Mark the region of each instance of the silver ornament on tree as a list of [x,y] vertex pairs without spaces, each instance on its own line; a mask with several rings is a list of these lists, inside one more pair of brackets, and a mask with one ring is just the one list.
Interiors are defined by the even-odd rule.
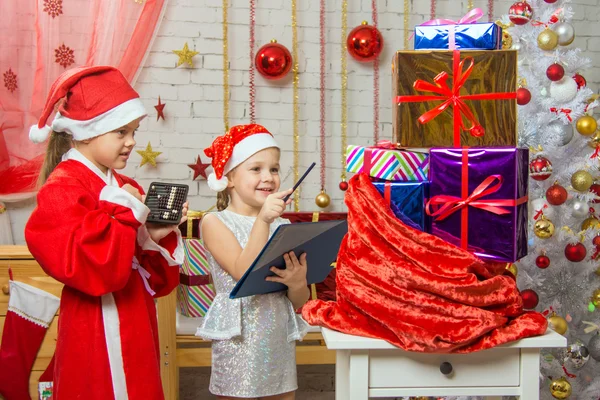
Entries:
[[586,364],[590,357],[590,353],[587,347],[577,338],[574,342],[568,345],[564,353],[564,359],[563,357],[564,364],[567,369],[580,369]]
[[578,88],[575,80],[571,77],[566,75],[558,81],[550,83],[550,95],[555,101],[560,102],[568,102],[574,99],[577,93]]
[[600,332],[598,332],[592,336],[589,342],[587,347],[591,357],[595,360],[600,362]]
[[571,204],[571,208],[572,216],[576,218],[584,218],[588,216],[589,214],[589,207],[588,203],[579,198],[575,198],[572,202]]
[[562,46],[566,46],[571,44],[575,38],[575,31],[572,25],[566,22],[561,22],[556,24],[554,28],[555,33],[558,35],[558,44]]
[[563,146],[569,143],[572,139],[574,135],[573,126],[570,124],[564,124],[561,120],[557,120],[548,124],[546,128],[546,133],[542,137],[544,147],[546,146],[559,147]]

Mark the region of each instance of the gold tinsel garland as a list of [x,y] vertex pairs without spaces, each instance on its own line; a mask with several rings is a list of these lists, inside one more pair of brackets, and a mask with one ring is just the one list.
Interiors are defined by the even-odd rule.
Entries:
[[348,5],[347,0],[342,0],[341,27],[341,168],[341,182],[346,182],[346,159],[347,137],[347,84],[348,80],[347,67],[347,51],[346,47],[347,27],[347,13]]
[[[292,13],[291,17],[292,23],[292,52],[293,66],[292,70],[293,74],[293,164],[294,182],[297,182],[299,178],[299,128],[298,124],[299,120],[299,97],[298,93],[299,83],[298,43],[297,32],[297,21],[296,16],[297,7],[296,0],[292,0],[291,8]],[[298,188],[294,193],[294,201],[293,199],[295,213],[299,211],[300,188]]]
[[228,47],[228,14],[229,0],[223,0],[222,5],[223,27],[223,113],[224,131],[228,133],[229,127],[229,70]]

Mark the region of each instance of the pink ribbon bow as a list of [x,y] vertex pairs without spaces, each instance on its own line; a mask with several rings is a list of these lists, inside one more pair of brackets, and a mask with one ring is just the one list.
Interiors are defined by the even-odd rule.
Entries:
[[[420,25],[423,26],[450,25],[457,25],[468,24],[473,23],[477,21],[484,15],[482,9],[478,8],[474,8],[457,21],[449,19],[433,19],[425,22]],[[449,49],[453,51],[456,47],[455,38],[455,29],[451,28],[448,33],[449,33]]]

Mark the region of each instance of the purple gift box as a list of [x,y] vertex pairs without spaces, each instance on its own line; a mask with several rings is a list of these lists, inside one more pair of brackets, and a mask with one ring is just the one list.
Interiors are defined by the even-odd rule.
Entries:
[[527,207],[529,151],[524,148],[499,147],[495,148],[434,148],[430,150],[430,198],[427,204],[427,213],[432,216],[432,233],[450,243],[468,250],[485,261],[514,262],[527,255]]

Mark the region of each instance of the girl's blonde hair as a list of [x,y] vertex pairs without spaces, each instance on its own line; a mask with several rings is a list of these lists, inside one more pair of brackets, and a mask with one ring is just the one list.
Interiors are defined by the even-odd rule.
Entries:
[[72,138],[69,134],[62,132],[58,132],[52,131],[49,139],[44,161],[38,180],[38,186],[42,186],[46,181],[51,173],[61,161],[64,154],[71,149],[73,143]]

